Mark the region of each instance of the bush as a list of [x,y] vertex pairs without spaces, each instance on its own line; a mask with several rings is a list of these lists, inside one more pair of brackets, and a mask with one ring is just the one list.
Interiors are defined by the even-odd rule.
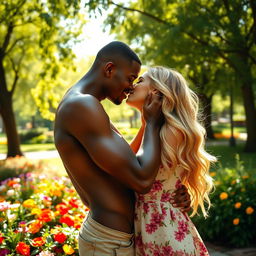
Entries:
[[211,201],[213,205],[209,212],[209,216],[206,220],[202,217],[195,216],[193,220],[199,232],[204,240],[218,242],[227,246],[240,247],[244,247],[254,245],[255,247],[256,235],[256,188],[255,190],[256,179],[255,174],[245,171],[242,163],[237,156],[236,161],[236,168],[232,169],[224,168],[219,169],[217,174],[212,172],[212,176],[215,176],[216,190],[211,195]]
[[40,127],[41,128],[34,128],[27,130],[22,131],[19,135],[20,139],[20,142],[23,143],[31,143],[31,141],[32,139],[41,135],[42,135],[48,131],[48,128],[44,128]]
[[21,143],[32,144],[51,143],[53,143],[54,142],[53,133],[52,131],[48,131],[48,128],[42,127],[40,128],[36,128],[24,131],[23,131],[19,134]]

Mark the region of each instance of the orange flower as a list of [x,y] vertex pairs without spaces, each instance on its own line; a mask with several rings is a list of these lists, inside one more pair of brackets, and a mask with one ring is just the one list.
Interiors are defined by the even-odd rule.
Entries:
[[34,238],[32,241],[32,245],[35,247],[39,247],[45,244],[45,238],[41,237],[36,237],[38,238]]
[[240,219],[239,218],[235,218],[233,221],[234,226],[235,225],[238,225],[240,221]]
[[237,209],[239,209],[241,207],[241,203],[239,202],[238,202],[233,206]]
[[251,207],[247,207],[246,209],[246,213],[249,215],[253,213],[254,211],[255,210]]
[[23,242],[19,242],[16,247],[16,251],[20,254],[26,256],[30,256],[30,246]]
[[228,198],[228,194],[226,192],[222,192],[220,195],[220,199],[223,200],[227,199]]
[[62,247],[64,251],[67,255],[70,255],[74,253],[74,249],[69,245],[66,244]]
[[49,209],[43,209],[39,215],[38,218],[38,220],[45,222],[48,222],[52,220],[54,215],[52,211]]
[[39,232],[43,225],[41,221],[37,220],[36,221],[30,224],[28,228],[28,231],[33,234],[37,233],[38,232]]

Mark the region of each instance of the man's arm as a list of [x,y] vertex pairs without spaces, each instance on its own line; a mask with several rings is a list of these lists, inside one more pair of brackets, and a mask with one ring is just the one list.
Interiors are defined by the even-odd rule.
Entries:
[[86,150],[96,165],[109,174],[113,176],[133,190],[139,193],[145,193],[149,191],[157,174],[160,163],[160,141],[159,134],[160,128],[159,121],[161,121],[160,106],[159,99],[153,98],[145,110],[151,113],[147,115],[152,118],[147,120],[143,142],[143,152],[140,156],[136,157],[126,142],[111,129],[109,119],[101,105],[96,98],[87,95],[80,97],[79,101],[70,102],[59,111],[58,116],[65,128],[67,132],[76,138]]

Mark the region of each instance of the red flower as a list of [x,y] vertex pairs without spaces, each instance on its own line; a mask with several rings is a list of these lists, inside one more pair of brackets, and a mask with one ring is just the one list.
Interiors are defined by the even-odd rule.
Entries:
[[68,207],[65,203],[61,203],[57,205],[56,206],[56,210],[60,212],[60,215],[64,215],[64,214],[68,213],[69,208]]
[[45,244],[45,239],[42,237],[36,237],[38,238],[34,238],[32,241],[32,245],[35,247],[39,247]]
[[16,247],[16,251],[20,254],[26,256],[30,256],[30,246],[23,242],[19,242]]
[[64,233],[56,233],[58,234],[54,234],[54,240],[60,243],[64,243],[67,237]]
[[68,225],[69,226],[74,226],[74,221],[71,216],[67,215],[65,215],[61,217],[59,221],[60,223],[64,223]]
[[69,205],[70,205],[74,208],[79,208],[78,201],[76,198],[71,198],[69,201]]
[[51,210],[49,209],[43,209],[38,218],[39,221],[48,222],[52,220],[53,216],[53,214]]
[[0,243],[1,245],[4,240],[4,237],[2,236],[0,236]]

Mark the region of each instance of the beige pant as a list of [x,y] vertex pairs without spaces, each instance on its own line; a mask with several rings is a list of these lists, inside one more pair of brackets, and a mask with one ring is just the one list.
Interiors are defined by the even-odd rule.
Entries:
[[130,234],[109,228],[97,222],[91,218],[89,213],[81,228],[79,234],[78,242],[79,246],[79,255],[82,256],[134,256],[135,252],[133,238],[133,234]]

